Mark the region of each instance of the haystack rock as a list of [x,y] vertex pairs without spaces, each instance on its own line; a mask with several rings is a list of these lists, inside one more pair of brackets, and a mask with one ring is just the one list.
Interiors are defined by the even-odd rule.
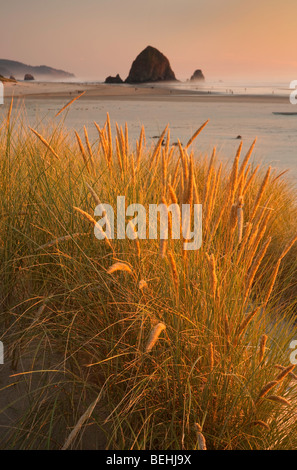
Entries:
[[205,79],[204,75],[203,74],[201,69],[197,69],[193,74],[190,79],[190,81],[204,81]]
[[105,83],[112,84],[119,84],[124,83],[119,74],[118,73],[115,77],[113,76],[109,76],[105,79]]
[[25,74],[24,79],[25,81],[34,80],[34,79],[33,75],[29,74]]
[[169,61],[160,51],[153,47],[148,46],[139,54],[133,62],[130,70],[129,75],[125,81],[127,83],[142,83],[146,82],[169,81],[176,81],[175,75],[171,68]]

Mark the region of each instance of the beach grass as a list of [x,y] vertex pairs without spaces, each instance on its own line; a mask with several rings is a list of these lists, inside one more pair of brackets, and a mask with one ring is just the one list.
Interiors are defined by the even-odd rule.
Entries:
[[[294,188],[274,169],[254,166],[249,162],[256,141],[245,156],[240,145],[231,167],[220,162],[214,150],[209,159],[193,152],[191,134],[186,146],[171,144],[169,127],[165,128],[156,145],[151,148],[142,127],[136,146],[130,144],[128,126],[117,126],[113,136],[109,116],[104,124],[95,123],[98,139],[90,142],[87,129],[80,133],[67,130],[60,119],[51,126],[32,129],[23,122],[11,120],[11,108],[0,129],[0,270],[1,340],[5,346],[5,361],[11,364],[13,379],[24,385],[17,401],[25,403],[24,410],[0,438],[2,448],[41,449],[72,449],[86,447],[101,433],[98,448],[139,450],[194,449],[295,449],[297,444],[297,423],[294,417],[297,402],[296,377],[290,358],[290,345],[295,333],[297,263],[296,259],[297,209]],[[102,202],[115,207],[118,195],[125,196],[127,204],[187,203],[191,205],[201,203],[203,212],[203,241],[200,250],[184,251],[182,240],[97,239],[94,234],[97,219],[93,209]],[[1,400],[1,413],[7,413],[14,404]],[[91,430],[92,437],[83,444],[82,438]],[[0,395],[8,390],[3,385]]]

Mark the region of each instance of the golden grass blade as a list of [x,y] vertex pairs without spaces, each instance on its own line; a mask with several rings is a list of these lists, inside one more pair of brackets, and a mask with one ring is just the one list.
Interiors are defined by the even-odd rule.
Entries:
[[270,283],[269,288],[265,297],[264,304],[266,306],[268,302],[272,292],[279,270],[281,261],[279,259],[274,269]]
[[238,171],[239,161],[241,153],[243,143],[241,142],[239,146],[235,157],[231,174],[230,189],[230,196],[231,204],[233,204],[238,183]]
[[247,326],[248,326],[252,319],[253,319],[260,309],[260,307],[258,307],[248,314],[247,314],[245,318],[241,323],[238,328],[237,334],[240,335],[244,332]]
[[185,151],[183,148],[181,143],[179,139],[178,140],[178,145],[180,153],[180,159],[182,163],[183,171],[183,176],[185,184],[185,188],[186,187],[186,183],[188,179],[188,165],[187,156]]
[[254,261],[255,261],[255,255],[257,251],[259,245],[261,241],[262,241],[266,231],[267,226],[265,225],[264,224],[260,231],[259,226],[251,224],[251,225],[253,229],[250,237],[247,244],[247,250],[246,258],[245,260],[247,269],[249,269]]
[[278,375],[275,379],[278,383],[279,382],[283,381],[286,376],[292,372],[295,367],[295,365],[293,364],[283,369]]
[[194,204],[198,204],[200,203],[200,199],[197,186],[196,180],[194,177]]
[[136,179],[135,181],[136,175],[134,159],[134,155],[132,154],[130,159],[131,165],[132,181],[132,187],[135,187],[136,183]]
[[157,156],[159,152],[165,135],[169,126],[169,124],[166,125],[168,126],[166,126],[158,140],[158,141],[154,149],[151,159],[150,170],[152,169],[154,163]]
[[167,166],[166,153],[164,149],[163,148],[162,155],[162,175],[163,191],[163,195],[165,195],[167,183]]
[[128,125],[126,121],[125,124],[125,152],[127,157],[129,154],[129,142]]
[[173,176],[172,181],[172,186],[176,191],[176,189],[178,182],[179,178],[180,178],[179,174],[180,164],[181,157],[180,156],[177,160]]
[[100,140],[100,142],[102,146],[103,152],[107,164],[109,168],[110,167],[109,154],[108,144],[105,135],[104,130],[101,129],[98,124],[94,121],[94,124],[99,134]]
[[6,121],[6,125],[7,129],[9,129],[11,117],[12,110],[13,106],[13,103],[14,99],[12,95],[11,100],[8,112]]
[[86,182],[85,183],[85,184],[87,188],[91,194],[96,204],[96,205],[100,205],[101,203],[101,202],[98,195],[97,194],[91,186]]
[[168,242],[167,239],[160,239],[160,243],[159,252],[161,258],[165,258],[167,247]]
[[201,426],[197,423],[195,423],[195,427],[197,436],[197,444],[198,450],[207,450],[205,438],[203,434],[202,435],[202,430]]
[[108,145],[108,160],[111,164],[112,160],[113,153],[112,140],[111,125],[110,120],[109,113],[107,111],[107,127]]
[[177,204],[178,204],[178,202],[176,194],[174,189],[169,183],[168,188],[171,200],[172,203]]
[[208,350],[208,355],[209,365],[210,371],[212,371],[214,366],[214,347],[212,341],[209,345]]
[[141,279],[138,286],[140,290],[142,290],[148,287],[148,285],[146,281],[142,279]]
[[245,227],[245,231],[239,250],[237,254],[236,265],[239,265],[240,260],[241,260],[246,247],[252,230],[253,228],[253,224],[249,223],[247,223]]
[[86,146],[88,151],[89,156],[92,166],[92,167],[95,173],[95,165],[94,158],[90,143],[86,126],[84,126],[84,130]]
[[291,404],[288,400],[283,397],[275,395],[269,395],[271,396],[267,396],[266,399],[272,401],[281,405],[287,406],[291,406]]
[[193,156],[191,153],[190,158],[189,178],[188,181],[187,194],[185,198],[186,203],[192,206],[193,202],[194,186],[194,165]]
[[208,123],[209,122],[209,118],[208,120],[204,122],[192,136],[187,143],[185,147],[185,150],[189,149],[188,148],[193,142],[196,138],[201,132]]
[[243,161],[239,170],[239,173],[238,177],[239,179],[242,178],[246,167],[249,161],[254,148],[257,140],[257,138],[256,137],[249,149]]
[[56,117],[58,116],[67,108],[74,102],[86,93],[86,91],[83,92],[71,100],[64,106],[61,108],[55,116]]
[[121,171],[121,174],[123,174],[123,166],[121,153],[119,143],[118,136],[115,137],[116,149],[116,154],[119,167]]
[[261,363],[264,357],[266,348],[266,345],[268,337],[266,334],[263,334],[260,341],[259,359],[260,364]]
[[60,158],[51,146],[37,131],[33,129],[29,126],[29,128],[39,139],[58,160],[60,160]]
[[258,165],[257,165],[253,172],[250,176],[243,189],[241,195],[244,196],[248,190],[256,176],[257,173],[260,166]]
[[148,353],[150,352],[156,343],[161,333],[165,328],[166,330],[166,326],[163,322],[159,323],[152,329],[147,343],[145,348],[145,352]]
[[247,300],[250,290],[256,274],[263,259],[267,251],[269,245],[271,241],[271,237],[269,237],[264,244],[253,264],[252,264],[250,272],[248,276],[245,295],[244,302]]
[[123,163],[123,167],[125,171],[126,169],[126,162],[127,158],[125,146],[125,138],[123,132],[122,127],[119,128],[118,124],[116,122],[116,129],[118,141],[119,149],[121,154],[121,158]]
[[129,228],[129,238],[135,241],[137,250],[137,254],[139,258],[141,253],[140,247],[140,244],[136,227],[131,220],[130,220],[127,225],[126,232]]
[[105,232],[104,232],[102,228],[96,221],[92,216],[83,210],[75,206],[73,206],[74,209],[81,214],[90,222],[99,229],[104,238],[104,239],[106,243],[111,249],[113,252],[113,248],[110,241],[107,237]]
[[255,426],[260,426],[268,430],[270,430],[270,429],[269,425],[265,422],[261,420],[257,420],[250,423],[252,424],[250,425]]
[[179,283],[179,278],[177,268],[174,257],[173,256],[171,252],[168,252],[169,263],[170,263],[172,273],[172,277],[177,294],[178,293]]
[[[291,371],[288,375],[294,380],[297,381],[297,375]],[[275,367],[281,370],[284,370],[285,368],[284,366],[277,364],[276,363]]]
[[272,180],[272,183],[274,183],[285,174],[290,171],[289,170],[288,168],[287,170],[285,170],[282,172]]
[[273,388],[279,383],[278,381],[274,380],[275,381],[268,382],[260,391],[258,398],[258,400],[262,398]]
[[78,135],[77,131],[74,131],[76,136],[77,141],[79,146],[80,151],[82,156],[87,170],[89,174],[91,174],[89,165],[88,158],[87,156],[81,140],[79,135]]
[[88,220],[95,225],[96,225],[97,222],[96,221],[92,216],[83,210],[75,206],[74,205],[74,209],[79,212]]
[[203,200],[204,206],[207,205],[208,205],[208,198],[210,190],[214,185],[210,183],[212,183],[212,179],[216,177],[215,171],[213,167],[211,167],[209,173],[208,171],[207,175],[203,190]]
[[297,234],[285,248],[283,251],[280,256],[280,260],[282,260],[287,254],[291,249],[297,241]]
[[210,255],[209,256],[207,252],[206,255],[206,256],[208,263],[211,280],[211,287],[214,298],[215,298],[217,290],[218,281],[216,271],[216,261],[213,253]]
[[244,217],[243,210],[243,199],[241,196],[239,199],[237,210],[238,229],[238,244],[240,244],[242,242],[243,230]]
[[37,248],[37,250],[40,250],[51,247],[65,241],[71,240],[80,236],[88,235],[85,233],[74,233],[74,234],[63,236],[55,239],[45,244],[44,244]]
[[122,271],[127,272],[131,274],[133,273],[132,269],[131,268],[128,264],[120,262],[116,262],[108,268],[107,272],[108,274],[112,274],[117,271]]
[[170,128],[168,128],[167,136],[166,140],[165,149],[164,149],[165,151],[166,159],[170,160],[168,153],[169,153],[170,139]]
[[137,172],[139,172],[141,159],[142,155],[142,152],[145,135],[144,129],[144,125],[143,127],[142,125],[140,135],[138,143],[137,152],[136,163],[137,161]]
[[257,211],[264,193],[266,186],[267,186],[271,170],[271,167],[269,166],[260,188],[258,192],[254,206],[251,214],[250,219],[251,220],[253,219]]
[[[204,218],[204,226],[207,227],[209,226],[209,222],[211,218],[215,202],[220,174],[220,172],[221,166],[217,174],[214,169],[211,169],[210,174],[211,178],[209,182],[207,190],[207,194],[205,202],[206,208]],[[212,176],[213,174],[213,178],[212,180]]]
[[275,266],[270,282],[268,291],[265,298],[264,304],[266,305],[268,302],[273,289],[276,281],[280,266],[282,260],[287,254],[291,249],[293,247],[297,240],[297,236],[293,238],[293,239],[285,248],[281,254]]
[[70,446],[74,440],[84,424],[91,416],[96,406],[102,395],[103,389],[104,388],[102,388],[96,399],[94,401],[88,408],[85,413],[81,416],[77,423],[69,435],[63,446],[61,450],[67,450]]
[[213,147],[212,155],[210,160],[207,173],[207,177],[214,167],[214,163],[216,155],[216,147]]

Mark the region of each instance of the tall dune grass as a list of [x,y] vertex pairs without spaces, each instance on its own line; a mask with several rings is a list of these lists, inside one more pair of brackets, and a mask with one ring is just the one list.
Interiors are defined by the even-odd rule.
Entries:
[[[255,167],[249,162],[255,142],[245,156],[240,145],[231,169],[217,161],[216,151],[209,160],[191,151],[191,144],[198,135],[189,136],[187,147],[171,145],[169,127],[165,129],[154,149],[148,145],[143,127],[133,150],[127,128],[116,126],[116,136],[112,135],[109,117],[103,126],[97,123],[98,139],[90,143],[86,127],[83,135],[73,134],[58,123],[53,129],[20,127],[10,117],[2,123],[0,141],[0,270],[1,336],[16,379],[25,383],[27,396],[20,394],[19,400],[28,403],[19,420],[6,432],[1,444],[3,448],[79,448],[82,436],[90,428],[93,437],[100,430],[105,432],[105,441],[97,445],[112,449],[293,449],[297,446],[296,397],[296,376],[290,362],[290,343],[294,336],[294,316],[296,312],[296,203],[293,189],[275,170]],[[94,237],[94,207],[102,201],[115,206],[117,195],[125,195],[127,204],[178,203],[201,203],[203,207],[203,245],[198,251],[183,251],[182,240],[110,240],[100,241]],[[1,412],[5,413],[11,404],[1,402]],[[28,368],[23,372],[20,366],[23,362]]]

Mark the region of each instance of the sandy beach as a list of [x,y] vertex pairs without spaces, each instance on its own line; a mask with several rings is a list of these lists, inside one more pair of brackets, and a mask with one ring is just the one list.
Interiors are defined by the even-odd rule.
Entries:
[[4,84],[4,97],[9,98],[13,96],[17,98],[51,99],[58,98],[64,99],[69,98],[71,99],[85,90],[85,94],[79,99],[84,100],[89,99],[112,100],[135,100],[187,102],[187,101],[221,103],[229,102],[232,103],[279,103],[288,104],[288,97],[276,95],[267,95],[235,94],[211,92],[205,91],[201,89],[185,89],[186,85],[182,83],[154,84],[131,85],[123,84],[118,85],[104,84],[69,83],[41,82],[10,82]]

